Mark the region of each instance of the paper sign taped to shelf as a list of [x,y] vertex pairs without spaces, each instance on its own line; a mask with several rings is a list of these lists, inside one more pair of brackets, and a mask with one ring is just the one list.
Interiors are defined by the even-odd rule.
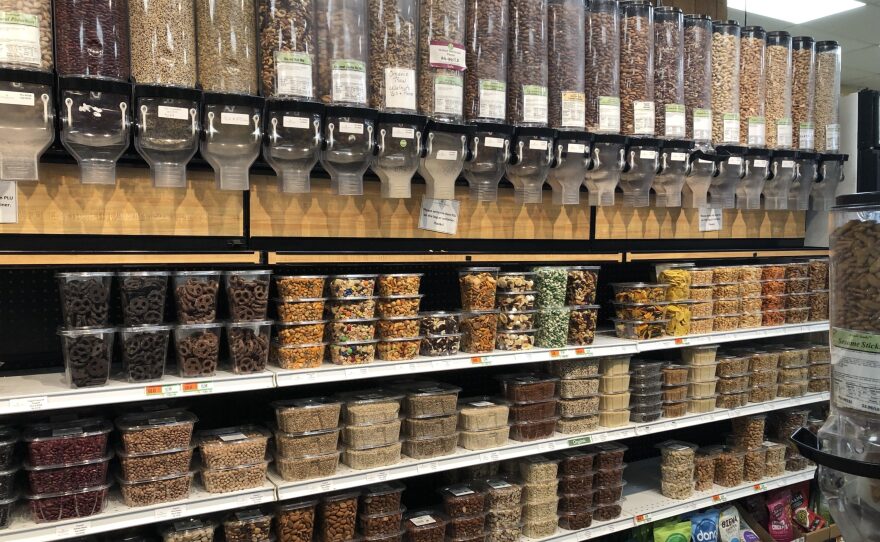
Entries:
[[722,227],[722,209],[704,208],[700,208],[699,213],[699,231],[701,232],[720,231]]
[[36,411],[48,408],[48,396],[40,396],[35,397],[12,399],[9,402],[9,407],[11,411],[19,412],[24,411]]
[[10,181],[0,181],[0,223],[18,223],[17,183]]
[[187,509],[186,505],[180,505],[166,508],[160,508],[155,510],[155,519],[160,520],[177,519],[186,515]]
[[241,125],[246,126],[250,124],[250,116],[247,114],[241,113],[221,112],[221,124],[228,125]]
[[55,531],[56,537],[69,538],[77,536],[83,536],[88,534],[92,531],[91,522],[80,522],[56,527]]
[[27,106],[33,107],[35,104],[35,97],[34,93],[10,91],[0,91],[0,104]]
[[460,203],[458,200],[447,200],[424,198],[423,197],[420,212],[418,228],[421,229],[449,235],[455,235],[457,231],[457,226],[459,217]]

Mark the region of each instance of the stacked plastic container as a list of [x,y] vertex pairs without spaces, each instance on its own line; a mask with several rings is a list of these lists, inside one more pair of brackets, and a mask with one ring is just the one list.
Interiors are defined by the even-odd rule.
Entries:
[[460,352],[462,336],[460,329],[460,313],[456,312],[436,311],[435,312],[420,313],[420,333],[422,337],[420,352],[422,356],[432,357],[454,355]]
[[342,443],[344,444],[343,463],[354,469],[365,469],[389,465],[399,461],[402,447],[400,436],[402,423],[400,413],[403,394],[392,390],[379,389],[368,392],[341,394],[337,398],[344,402],[343,411]]
[[519,540],[522,530],[522,485],[512,478],[502,477],[489,477],[479,487],[486,493],[486,542],[509,542]]
[[[25,443],[26,455],[23,467],[27,474],[27,490],[23,497],[27,501],[32,521],[39,523],[87,517],[101,512],[104,508],[111,483],[107,478],[107,469],[113,452],[108,452],[108,436],[114,426],[104,419],[89,418],[65,422],[36,424],[28,426],[24,429],[21,440]],[[8,525],[12,505],[15,501],[14,482],[15,471],[12,467],[14,445],[17,435],[7,430],[4,458],[4,472],[6,495],[2,501],[4,525]]]
[[808,392],[829,392],[831,387],[831,359],[829,345],[814,345],[810,347],[808,356],[809,364],[808,373],[809,377],[808,388]]
[[511,403],[509,416],[511,422],[510,439],[518,441],[533,441],[549,437],[554,434],[559,417],[557,413],[557,390],[559,379],[549,375],[537,373],[518,373],[499,376],[504,397]]
[[813,259],[808,262],[809,270],[810,309],[808,321],[822,321],[828,319],[829,311],[829,292],[828,269],[829,263],[827,259]]
[[778,378],[778,368],[780,360],[780,352],[770,347],[766,347],[763,349],[759,349],[749,352],[750,356],[749,367],[750,372],[749,377],[749,402],[762,402],[775,399],[777,395],[777,388],[775,384]]
[[473,267],[459,270],[459,278],[462,312],[460,319],[461,343],[461,350],[470,353],[488,353],[494,351],[496,345],[497,329],[499,317],[498,312],[495,308],[499,267]]
[[378,275],[373,274],[334,275],[328,278],[327,290],[328,298],[326,310],[330,328],[329,360],[336,365],[350,365],[372,363],[375,359],[378,340],[374,339],[375,332],[377,299],[374,295]]
[[448,455],[455,452],[459,435],[457,431],[458,419],[457,403],[461,388],[440,382],[426,381],[400,383],[396,388],[405,394],[403,401],[405,418],[403,420],[403,453],[414,459],[423,459]]
[[659,419],[664,408],[663,399],[664,392],[669,395],[668,390],[661,389],[663,382],[662,363],[635,360],[630,363],[630,367],[632,374],[630,378],[630,421],[637,422],[650,422]]
[[665,305],[665,317],[668,321],[666,329],[668,336],[683,336],[691,333],[691,323],[694,316],[694,309],[696,302],[692,300],[690,294],[691,278],[688,269],[692,268],[694,264],[686,263],[680,264],[661,264],[654,267],[658,283],[670,285],[665,290],[665,300],[671,303]]
[[536,323],[537,331],[535,343],[537,347],[548,348],[560,348],[568,345],[568,334],[570,314],[570,308],[565,304],[568,278],[568,267],[550,267],[546,266],[531,269],[535,274],[536,304],[538,310]]
[[809,387],[809,344],[794,344],[782,348],[779,353],[778,383],[777,388],[777,397],[798,397],[806,394]]
[[177,324],[174,329],[175,341],[175,354],[178,367],[178,375],[183,378],[190,378],[198,376],[213,376],[218,368],[221,339],[222,323],[218,321],[217,307],[220,290],[220,271],[181,271],[173,273],[172,284],[176,310]]
[[569,530],[578,530],[587,528],[592,524],[594,508],[593,504],[594,490],[593,485],[595,472],[593,466],[596,453],[588,449],[584,450],[576,450],[561,451],[556,457],[559,461],[559,503],[558,508],[559,518],[558,523],[559,527]]
[[172,325],[163,325],[166,294],[169,272],[161,271],[145,271],[143,272],[121,272],[117,274],[121,298],[124,327],[119,329],[119,334],[125,378],[128,382],[159,381],[165,373],[166,360]]
[[496,306],[499,311],[498,316],[498,328],[496,336],[496,348],[500,350],[523,350],[530,349],[535,345],[536,335],[536,322],[538,313],[536,301],[537,294],[535,290],[536,276],[535,272],[503,272],[498,274],[496,288]]
[[[200,477],[205,490],[211,493],[225,493],[260,487],[266,483],[266,475],[271,456],[266,454],[271,433],[263,427],[255,425],[243,425],[196,432],[195,439],[199,452],[201,463]],[[276,412],[276,419],[279,430],[286,432],[296,432],[296,423],[287,407],[274,405]]]
[[107,385],[110,375],[110,367],[113,360],[113,343],[116,329],[109,326],[109,308],[110,288],[114,273],[96,272],[86,273],[60,273],[56,274],[60,290],[63,325],[59,331],[65,363],[65,377],[69,386],[75,388]]
[[615,318],[612,319],[615,325],[615,330],[618,337],[635,340],[651,339],[666,336],[669,321],[666,317],[666,309],[669,304],[666,300],[666,292],[669,288],[670,284],[628,283],[613,283]]
[[766,414],[760,414],[732,419],[733,432],[729,439],[729,443],[743,452],[743,481],[757,481],[764,477],[768,449],[764,446]]
[[599,444],[590,449],[596,453],[594,460],[595,473],[593,485],[595,491],[593,497],[594,511],[593,518],[598,521],[607,521],[619,517],[622,511],[623,487],[627,484],[622,475],[625,468],[624,455],[628,447],[622,444],[613,442]]
[[358,511],[358,527],[364,541],[371,542],[390,542],[394,540],[400,540],[403,532],[401,527],[406,508],[401,503],[402,492],[406,489],[404,485],[398,482],[390,482],[369,486],[363,489],[360,495]]
[[381,274],[377,280],[378,295],[377,308],[378,315],[381,319],[377,322],[378,330],[377,358],[386,361],[400,361],[413,359],[419,355],[421,341],[419,312],[422,296],[419,292],[422,273]]
[[232,372],[236,374],[246,374],[264,371],[268,362],[272,321],[266,319],[271,275],[271,270],[243,270],[224,272],[225,286],[228,303],[230,321],[226,325],[226,333]]
[[559,410],[560,418],[557,423],[556,431],[565,434],[581,434],[596,430],[599,425],[599,404],[601,400],[599,393],[599,363],[597,359],[582,358],[548,362],[548,372],[559,378]]
[[508,441],[510,428],[509,423],[509,403],[503,400],[489,397],[472,397],[459,400],[458,415],[459,447],[470,450],[479,450],[504,446]]
[[599,425],[608,428],[621,426],[629,423],[631,414],[629,409],[630,401],[630,355],[599,358],[599,385],[598,390],[600,394],[599,405]]
[[339,424],[341,405],[339,401],[323,397],[278,401],[273,404],[276,414],[276,424],[274,428],[275,460],[275,469],[283,480],[294,481],[325,477],[333,474],[338,464],[340,454],[337,449],[340,438],[340,429]]
[[796,431],[802,427],[806,426],[809,416],[809,410],[805,409],[788,409],[786,410],[773,412],[768,420],[769,431],[773,440],[777,442],[782,443],[786,446],[785,457],[785,470],[790,471],[798,471],[804,469],[811,464],[806,458],[802,456],[790,438]]
[[691,322],[691,334],[704,334],[713,332],[714,323],[714,311],[712,283],[713,279],[712,269],[698,268],[691,266],[686,271],[689,276],[689,296],[694,302],[691,306],[692,317]]
[[[117,476],[125,504],[131,507],[145,506],[188,498],[195,471],[189,469],[193,453],[192,436],[197,417],[189,412],[178,410],[139,413],[123,416],[116,420],[116,427],[120,435],[121,444],[117,449],[121,470]],[[209,491],[217,491],[212,485],[210,489],[203,474],[203,483]]]
[[559,501],[558,490],[559,486],[558,473],[559,460],[543,456],[531,456],[518,462],[520,478],[522,482],[522,535],[531,538],[542,538],[552,535],[556,530],[558,522],[557,513]]
[[595,304],[599,272],[599,266],[574,266],[568,268],[565,300],[565,304],[569,309],[568,344],[574,346],[587,346],[593,343],[597,326],[599,306]]
[[20,437],[19,432],[12,428],[0,426],[0,529],[7,527],[11,520],[11,512],[20,495],[15,490],[15,477],[20,468],[16,462],[15,449]]
[[[680,417],[687,413],[689,408],[689,400],[691,396],[691,390],[689,384],[691,366],[669,363],[662,365],[659,370],[659,374],[662,387],[662,393],[666,398],[662,404],[662,414],[664,418],[673,418]],[[689,386],[684,398],[682,398],[683,386]],[[709,366],[713,371],[715,367]]]
[[669,440],[656,445],[661,451],[661,493],[666,497],[678,500],[687,499],[693,494],[694,484],[695,463],[697,446],[689,443],[679,441]]
[[803,323],[809,321],[810,307],[810,291],[809,264],[806,260],[784,264],[786,303],[786,323]]
[[[323,297],[326,275],[278,275],[274,277],[278,297],[273,301],[276,308],[276,336],[271,346],[271,362],[282,369],[302,369],[319,367],[324,362],[326,344],[323,332],[317,337],[317,328],[324,330],[332,326],[326,326],[324,315],[327,298]],[[282,342],[280,333],[284,329],[285,338]]]
[[447,526],[447,542],[468,542],[484,536],[487,515],[486,510],[487,493],[475,484],[457,484],[440,488],[439,492],[443,500],[443,510],[449,518],[449,522]]
[[[749,402],[752,362],[750,352],[735,351],[727,353],[720,353],[714,358],[717,363],[716,372],[718,379],[716,386],[717,395],[716,402],[716,407],[730,409],[744,406]],[[759,367],[761,362],[755,362],[755,368]],[[691,350],[697,351],[700,347],[695,347]]]

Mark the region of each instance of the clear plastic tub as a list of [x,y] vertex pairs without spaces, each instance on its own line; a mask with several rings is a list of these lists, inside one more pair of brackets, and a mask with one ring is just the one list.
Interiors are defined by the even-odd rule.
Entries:
[[113,352],[113,344],[116,328],[94,328],[70,329],[62,329],[58,331],[62,341],[62,350],[65,362],[65,379],[71,388],[93,387],[106,385],[109,381]]
[[279,345],[276,341],[271,344],[270,357],[270,361],[280,368],[292,370],[308,368],[315,368],[320,367],[323,363],[327,343],[321,342],[309,344],[293,345]]
[[372,363],[375,359],[378,340],[371,340],[367,341],[352,341],[340,343],[331,343],[329,347],[330,349],[330,361],[335,364],[340,365],[346,365],[365,364]]
[[200,453],[202,463],[208,469],[221,469],[234,467],[242,465],[253,465],[263,461],[271,433],[267,430],[261,427],[253,425],[244,425],[206,431],[200,431],[196,433],[195,437]]
[[182,474],[176,474],[140,480],[127,480],[121,477],[116,478],[120,485],[123,501],[128,507],[135,507],[146,506],[160,503],[177,501],[188,498],[195,471]]
[[556,416],[542,420],[517,422],[511,424],[510,431],[510,439],[518,441],[530,441],[537,440],[549,437],[554,434],[558,417],[554,417]]
[[164,542],[193,542],[203,540],[209,540],[213,539],[217,524],[212,521],[193,518],[194,519],[180,520],[164,525],[159,529],[159,533],[162,537]]
[[666,335],[666,330],[669,320],[653,320],[649,321],[639,320],[624,320],[613,318],[617,337],[633,340],[645,340],[663,337]]
[[443,436],[420,438],[411,438],[403,441],[403,453],[408,456],[414,459],[422,459],[442,456],[454,453],[458,442],[458,432],[453,432],[452,434]]
[[102,485],[57,493],[39,494],[29,493],[22,496],[28,501],[32,521],[36,523],[41,523],[71,519],[82,518],[98,514],[104,510],[110,483]]
[[282,479],[286,481],[295,481],[328,477],[334,474],[338,465],[340,452],[334,450],[329,452],[315,455],[303,455],[296,457],[277,457],[275,460],[275,466]]
[[[103,484],[106,480],[109,463],[112,456],[112,452],[101,458],[88,460],[65,464],[42,466],[33,466],[26,462],[22,465],[22,469],[27,473],[28,487],[33,493],[56,493],[74,490],[85,487],[91,487]],[[0,499],[4,500],[15,497],[14,484],[15,476],[19,469],[17,466],[0,471]]]
[[406,542],[443,542],[445,539],[445,533],[449,518],[440,512],[428,508],[427,510],[409,511],[404,517],[403,527],[405,532],[404,534]]
[[505,401],[483,396],[485,397],[473,397],[461,399],[458,404],[458,426],[460,430],[475,431],[498,428],[507,424],[510,411],[509,404]]
[[223,523],[225,539],[229,542],[244,542],[265,536],[269,533],[273,517],[272,513],[265,513],[258,509],[238,510],[231,514],[224,519]]
[[277,455],[283,458],[296,458],[306,456],[327,454],[336,450],[339,440],[340,428],[312,431],[298,433],[287,433],[279,431],[275,432],[275,443]]
[[217,469],[205,468],[201,471],[201,480],[207,492],[214,493],[225,493],[260,487],[265,484],[268,465],[271,460],[266,460],[259,463],[233,466]]
[[143,326],[126,327],[119,330],[121,342],[124,374],[127,382],[140,382],[160,380],[164,376],[170,333],[173,326],[167,325],[147,325]]
[[388,445],[368,447],[361,449],[345,448],[342,457],[342,462],[351,468],[358,470],[367,469],[391,465],[399,462],[401,457],[402,443],[398,441]]
[[740,82],[740,25],[735,21],[714,21],[713,26],[712,55],[712,100],[713,140],[714,144],[739,144],[741,140],[740,127],[740,102],[739,98]]
[[24,429],[21,439],[25,443],[28,462],[33,466],[50,466],[102,458],[106,455],[108,436],[113,427],[108,421],[96,418],[89,418],[71,421],[43,423],[28,426]]
[[139,480],[149,478],[183,474],[188,472],[195,446],[191,445],[183,448],[157,452],[127,453],[121,448],[117,448],[117,454],[121,468],[121,472],[124,478],[130,480]]
[[219,278],[221,273],[217,271],[187,271],[183,272],[175,272],[173,276],[174,290],[178,322],[182,324],[209,323],[215,321],[219,288]]
[[280,430],[289,433],[299,433],[309,431],[316,431],[336,428],[339,424],[342,402],[328,397],[315,397],[298,399],[274,401],[270,405],[275,411],[277,424]]
[[236,374],[249,374],[264,371],[268,362],[270,339],[270,334],[272,322],[268,320],[250,322],[233,322],[226,325],[227,340],[232,368],[232,372]]

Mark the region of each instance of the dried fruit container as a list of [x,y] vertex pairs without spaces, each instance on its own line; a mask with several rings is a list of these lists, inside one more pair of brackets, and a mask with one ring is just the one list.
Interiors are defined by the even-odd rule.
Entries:
[[555,416],[542,420],[511,423],[509,439],[519,441],[530,441],[537,440],[549,437],[553,435],[555,431],[556,423],[559,418]]
[[28,461],[31,465],[38,466],[54,465],[102,458],[106,454],[108,436],[113,426],[105,420],[93,418],[65,422],[35,424],[25,428],[22,438],[26,445]]
[[497,378],[501,381],[502,392],[508,400],[516,402],[532,402],[553,399],[556,395],[556,386],[559,378],[551,376],[535,373],[537,374],[522,374],[502,375]]
[[[111,451],[104,457],[71,463],[47,466],[33,466],[26,462],[21,466],[27,474],[29,490],[35,493],[56,493],[76,490],[81,488],[98,486],[106,482],[109,463],[113,455]],[[14,495],[14,477],[18,469],[14,468],[0,472],[0,499],[6,499]]]
[[106,503],[108,490],[111,484],[107,483],[97,486],[84,488],[65,492],[36,494],[32,493],[25,494],[24,497],[28,502],[32,520],[36,523],[41,523],[87,517],[102,512]]

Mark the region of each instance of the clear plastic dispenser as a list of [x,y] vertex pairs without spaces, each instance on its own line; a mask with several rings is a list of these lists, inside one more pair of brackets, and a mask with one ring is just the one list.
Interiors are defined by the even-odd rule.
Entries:
[[578,205],[580,201],[580,189],[583,184],[591,159],[591,147],[590,136],[586,132],[572,131],[559,131],[554,146],[554,160],[548,175],[548,182],[552,188],[553,204],[558,205]]
[[796,151],[776,149],[773,153],[771,161],[771,178],[766,181],[763,188],[764,206],[765,210],[787,210],[789,193],[797,173]]
[[278,176],[280,191],[291,194],[310,192],[310,172],[318,160],[322,141],[321,128],[324,107],[321,103],[278,98],[268,98],[266,104],[263,149],[263,156]]
[[470,187],[470,197],[474,200],[484,202],[491,202],[497,200],[498,185],[505,172],[506,167],[509,161],[513,127],[506,124],[484,123],[475,123],[474,128],[474,135],[471,142],[471,160],[465,162],[463,169],[463,174]]
[[689,140],[665,140],[662,145],[659,162],[660,172],[654,179],[653,188],[656,195],[655,200],[655,207],[682,207],[682,192],[690,164],[690,155],[694,147],[694,142]]
[[131,85],[125,82],[83,77],[60,77],[59,81],[61,136],[61,143],[79,163],[82,184],[99,184],[114,185],[116,181],[116,162],[129,145],[131,125],[130,115]]
[[200,148],[201,154],[214,169],[217,187],[222,190],[249,190],[249,168],[259,155],[262,136],[262,113],[264,105],[263,98],[249,95],[205,92],[203,102],[203,121],[204,132]]
[[628,207],[645,207],[650,205],[650,191],[660,164],[659,153],[662,143],[660,139],[648,138],[630,138],[625,154],[626,163],[620,176],[620,186],[624,193],[623,206]]
[[372,162],[375,142],[374,132],[378,114],[376,110],[360,107],[342,106],[335,105],[326,107],[324,126],[324,146],[321,156],[321,164],[330,174],[332,191],[338,195],[355,196],[363,194],[363,175]]
[[38,166],[39,158],[52,143],[55,135],[54,82],[53,75],[49,72],[0,68],[0,181],[32,181],[38,179]]
[[718,174],[713,178],[709,188],[709,207],[713,208],[730,209],[735,208],[735,197],[738,186],[745,173],[745,154],[749,148],[736,145],[725,145],[716,148]]
[[765,183],[770,176],[771,170],[771,153],[768,149],[751,147],[747,150],[744,157],[744,175],[736,190],[736,200],[737,208],[750,210],[761,209],[761,196]]
[[375,154],[371,167],[381,180],[381,194],[383,198],[398,198],[407,199],[411,197],[411,180],[419,166],[420,160],[422,137],[426,122],[426,117],[412,114],[380,113],[378,119]]
[[848,159],[848,155],[844,154],[819,154],[818,180],[813,184],[812,195],[812,202],[811,209],[819,211],[828,211],[834,206],[837,188],[844,178],[844,164]]
[[517,127],[512,141],[511,159],[506,170],[506,176],[513,185],[515,190],[515,201],[524,204],[534,204],[542,202],[543,185],[548,176],[553,156],[553,143],[555,139],[555,130],[547,128],[527,127]]
[[426,185],[425,198],[449,200],[455,199],[455,182],[462,170],[464,162],[468,157],[468,140],[473,137],[473,126],[469,125],[440,123],[433,121],[429,121],[425,131],[418,171],[425,181]]
[[134,104],[135,148],[150,166],[154,186],[158,188],[186,188],[186,166],[199,147],[201,91],[195,89],[154,85],[136,85],[134,92]]
[[615,191],[620,181],[621,173],[626,163],[625,156],[625,149],[628,139],[620,134],[594,134],[593,139],[592,154],[590,166],[585,178],[584,183],[588,190],[589,200],[589,206],[613,206],[615,202]]
[[714,153],[705,148],[699,148],[689,155],[690,166],[687,171],[686,182],[683,192],[683,206],[689,208],[703,208],[708,206],[708,192],[713,180],[718,173],[717,158]]
[[815,152],[802,150],[797,152],[796,159],[796,174],[790,188],[789,197],[788,209],[793,210],[809,210],[809,200],[813,187],[813,183],[818,179],[818,169],[819,155]]

